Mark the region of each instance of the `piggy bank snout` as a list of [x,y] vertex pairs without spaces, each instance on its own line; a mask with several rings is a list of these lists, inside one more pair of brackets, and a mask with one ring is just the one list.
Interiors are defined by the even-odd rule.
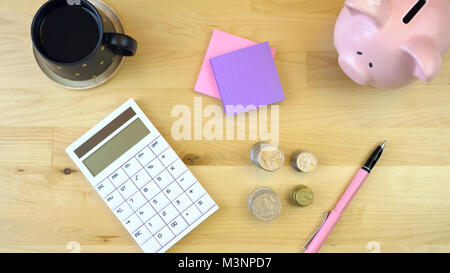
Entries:
[[346,75],[350,78],[357,83],[361,85],[368,85],[370,81],[370,77],[366,68],[361,65],[353,56],[349,55],[340,55],[338,61],[340,66]]

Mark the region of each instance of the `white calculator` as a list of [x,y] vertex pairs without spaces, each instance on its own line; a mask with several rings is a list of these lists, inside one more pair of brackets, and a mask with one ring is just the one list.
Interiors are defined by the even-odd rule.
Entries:
[[68,154],[144,252],[151,253],[163,253],[218,209],[217,205],[134,101],[130,99],[71,145],[65,150]]

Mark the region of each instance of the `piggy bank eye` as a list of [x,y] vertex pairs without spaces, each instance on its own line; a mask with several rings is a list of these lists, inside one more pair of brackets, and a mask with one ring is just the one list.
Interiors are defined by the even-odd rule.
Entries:
[[370,68],[374,67],[373,66],[372,62],[370,62],[369,65]]
[[355,52],[359,55],[360,55],[364,54],[360,51]]

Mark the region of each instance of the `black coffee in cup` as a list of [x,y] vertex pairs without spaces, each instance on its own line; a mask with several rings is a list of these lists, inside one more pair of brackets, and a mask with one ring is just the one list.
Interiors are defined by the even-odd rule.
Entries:
[[42,49],[49,58],[55,61],[63,63],[72,63],[87,57],[95,48],[99,41],[100,31],[95,15],[88,8],[84,7],[66,5],[62,5],[55,8],[49,12],[41,24],[40,29],[40,41]]
[[[86,81],[100,78],[111,66],[117,56],[133,56],[137,49],[137,43],[135,39],[122,33],[118,33],[110,18],[100,9],[96,8],[93,4],[86,0],[80,0],[80,5],[70,5],[67,0],[49,0],[36,12],[31,28],[31,35],[34,49],[38,56],[40,64],[44,65],[55,74],[64,79],[74,81]],[[99,1],[92,1],[98,5]]]

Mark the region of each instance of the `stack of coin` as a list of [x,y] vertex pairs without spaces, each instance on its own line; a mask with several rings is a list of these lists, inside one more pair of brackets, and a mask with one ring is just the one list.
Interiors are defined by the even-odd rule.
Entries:
[[254,163],[254,164],[263,169],[269,171],[275,171],[279,169],[283,166],[284,160],[284,155],[282,151],[276,147],[270,144],[263,142],[259,142],[253,146],[250,152],[250,158]]
[[301,172],[309,173],[311,172],[317,167],[318,163],[317,157],[312,153],[307,151],[301,150],[299,150],[294,153],[291,159],[291,163],[293,167],[297,170]]
[[262,221],[266,221],[267,222],[272,221],[277,218],[281,211],[281,203],[279,199],[277,194],[271,189],[267,187],[261,187],[256,189],[250,194],[248,199],[248,203],[250,210],[256,218]]
[[308,206],[313,202],[314,196],[313,192],[307,187],[303,185],[300,185],[295,187],[290,191],[289,198],[292,203],[299,206],[304,207]]

